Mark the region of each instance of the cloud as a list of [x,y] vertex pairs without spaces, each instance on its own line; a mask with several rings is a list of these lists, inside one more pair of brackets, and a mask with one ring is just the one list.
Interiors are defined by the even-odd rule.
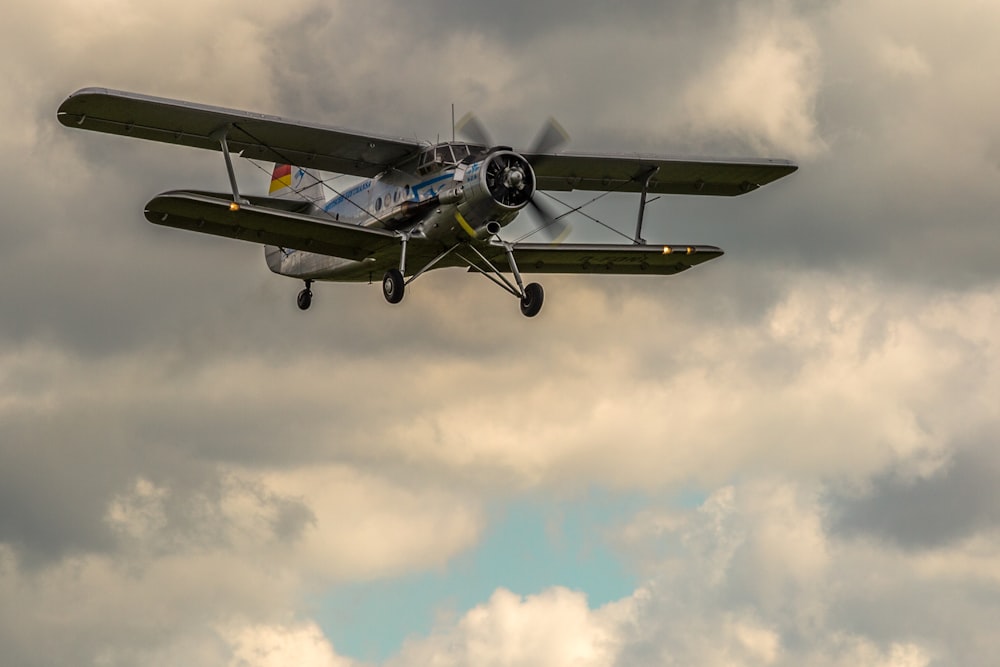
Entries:
[[447,666],[474,665],[494,666],[515,665],[589,666],[608,665],[615,652],[615,639],[602,617],[615,615],[613,606],[600,615],[591,612],[583,595],[563,588],[552,588],[538,595],[522,597],[504,589],[497,589],[487,602],[470,611],[453,626],[440,629],[428,638],[411,640],[388,665],[401,665],[417,663]]
[[[556,587],[525,597],[500,588],[488,600],[458,619],[442,621],[427,637],[411,638],[388,664],[430,663],[444,665],[559,665],[694,664],[791,665],[804,663],[826,665],[873,664],[900,667],[927,666],[939,660],[988,665],[988,658],[963,644],[968,639],[982,640],[991,633],[988,614],[965,608],[961,622],[934,625],[941,618],[935,611],[921,621],[913,614],[887,624],[864,625],[867,618],[891,618],[893,611],[913,596],[902,584],[919,571],[923,586],[951,585],[954,574],[941,570],[932,574],[919,559],[839,539],[823,531],[824,504],[816,490],[773,478],[715,490],[700,507],[689,510],[665,510],[675,517],[648,533],[648,514],[626,529],[631,538],[653,542],[659,555],[648,562],[648,577],[634,594],[596,609],[589,608],[583,594]],[[871,592],[872,581],[884,582]]]
[[787,154],[799,158],[812,158],[826,147],[819,136],[815,108],[819,79],[816,75],[820,57],[818,44],[811,28],[802,20],[791,18],[780,21],[762,19],[751,16],[747,21],[752,25],[743,31],[741,40],[732,46],[726,57],[695,78],[684,93],[684,111],[696,136],[736,136],[758,154]]
[[[351,471],[326,468],[264,479],[244,472],[223,475],[221,488],[191,491],[139,478],[110,501],[103,516],[113,540],[103,549],[32,563],[33,552],[0,545],[0,638],[13,664],[68,664],[82,655],[103,664],[167,664],[179,658],[188,664],[217,664],[226,658],[237,664],[263,664],[297,655],[326,660],[334,656],[314,624],[288,621],[320,591],[338,581],[356,581],[437,567],[471,544],[480,526],[474,509],[436,490],[400,489],[375,478],[360,479]],[[294,484],[296,496],[285,495],[283,485]],[[58,642],[45,641],[52,631],[64,639]],[[333,664],[348,664],[339,657]]]
[[941,469],[926,477],[914,477],[893,469],[875,476],[864,493],[838,495],[833,501],[833,529],[843,534],[887,541],[908,549],[925,549],[946,546],[968,538],[983,530],[990,532],[1000,529],[1000,500],[995,491],[999,462],[995,453],[995,444],[989,436],[983,443],[957,449]]
[[[611,9],[595,3],[517,2],[505,12],[442,1],[414,9],[395,3],[283,6],[221,1],[158,8],[123,3],[22,5],[0,25],[0,50],[11,65],[0,101],[4,216],[0,268],[0,640],[13,664],[254,664],[282,658],[344,663],[317,633],[310,596],[330,585],[443,567],[482,538],[484,508],[523,493],[569,497],[595,486],[650,496],[649,504],[622,533],[621,549],[645,578],[634,596],[591,610],[582,592],[551,588],[524,597],[500,590],[472,611],[409,643],[397,658],[439,656],[447,665],[478,657],[499,664],[534,653],[552,660],[858,664],[973,663],[996,652],[990,620],[997,574],[996,501],[991,486],[999,363],[993,341],[1000,322],[995,223],[998,134],[994,80],[996,7],[981,3],[915,9],[902,3],[635,3]],[[219,155],[68,130],[53,119],[59,100],[78,87],[97,84],[408,136],[449,136],[449,103],[478,110],[496,135],[524,144],[550,112],[572,132],[575,150],[776,155],[803,162],[795,176],[743,198],[663,200],[650,206],[646,235],[718,244],[725,258],[669,280],[546,278],[547,309],[527,322],[507,295],[456,271],[422,277],[397,309],[385,306],[376,287],[321,285],[309,314],[292,306],[299,284],[270,275],[258,247],[152,227],[140,217],[145,200],[170,187],[228,188]],[[682,484],[711,496],[699,510],[663,508],[654,499]],[[635,200],[609,197],[593,209],[630,231]],[[239,163],[240,183],[263,191],[267,166]],[[578,239],[604,234],[579,226]]]
[[314,624],[304,624],[297,627],[269,626],[247,626],[229,629],[227,633],[229,641],[234,645],[233,655],[228,664],[232,667],[276,667],[290,664],[301,665],[305,667],[349,667],[353,661],[336,655],[318,627]]

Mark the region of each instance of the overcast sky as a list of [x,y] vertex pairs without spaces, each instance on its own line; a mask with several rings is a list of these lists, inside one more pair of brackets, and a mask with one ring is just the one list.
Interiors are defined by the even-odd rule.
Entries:
[[[683,2],[455,1],[280,4],[262,0],[180,0],[170,3],[44,1],[10,7],[2,20],[0,299],[0,648],[9,665],[544,665],[989,665],[1000,650],[1000,243],[999,4],[985,1]],[[510,297],[478,277],[441,270],[418,280],[398,307],[385,304],[377,285],[318,285],[312,311],[296,310],[297,282],[269,274],[258,246],[148,225],[141,211],[153,194],[175,188],[227,189],[220,154],[64,129],[54,113],[67,94],[92,84],[427,140],[450,135],[451,108],[476,111],[498,139],[523,147],[549,114],[567,127],[575,150],[789,158],[801,164],[798,173],[746,196],[729,199],[659,198],[646,213],[649,241],[723,246],[725,257],[671,278],[544,277],[546,309],[529,321]],[[635,197],[608,197],[590,212],[627,233],[634,229]],[[270,166],[239,162],[242,192],[265,193]],[[612,234],[580,218],[574,240],[616,240]]]

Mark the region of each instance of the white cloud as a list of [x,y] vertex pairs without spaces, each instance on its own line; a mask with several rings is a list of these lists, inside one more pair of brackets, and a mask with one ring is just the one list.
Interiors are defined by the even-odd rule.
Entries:
[[[923,568],[922,559],[862,542],[842,542],[825,533],[822,517],[825,509],[816,491],[785,481],[773,479],[717,489],[698,509],[674,513],[676,519],[666,531],[661,524],[645,537],[659,546],[647,580],[630,596],[591,610],[583,594],[556,587],[527,597],[501,589],[459,619],[443,622],[427,637],[410,639],[389,664],[482,665],[617,665],[637,664],[782,665],[814,664],[829,666],[868,664],[896,667],[923,667],[938,659],[965,664],[971,654],[974,664],[988,664],[988,660],[965,649],[962,628],[931,629],[935,621],[926,619],[915,638],[907,620],[884,627],[859,623],[859,611],[877,617],[898,608],[910,594],[901,584]],[[981,638],[992,632],[988,614],[972,621],[971,636]],[[951,581],[951,574],[920,575],[925,580]],[[870,592],[873,580],[889,583]],[[634,541],[641,529],[628,528]]]
[[246,626],[231,628],[223,633],[233,647],[233,655],[227,664],[231,667],[281,667],[287,665],[297,665],[303,667],[349,667],[353,662],[336,654],[318,626],[313,623],[305,623],[297,626]]
[[428,638],[411,640],[404,646],[399,656],[389,661],[389,665],[432,664],[442,667],[458,667],[468,665],[481,665],[485,667],[506,667],[534,665],[596,667],[610,664],[616,650],[615,638],[602,617],[614,615],[614,608],[596,615],[589,609],[584,595],[561,588],[553,588],[537,595],[522,597],[504,589],[497,589],[487,602],[469,611],[452,627],[441,628]]
[[709,136],[736,136],[762,155],[780,154],[802,159],[813,157],[826,147],[818,134],[815,107],[819,81],[817,74],[819,49],[811,28],[803,21],[794,19],[770,20],[753,17],[737,44],[730,48],[726,56],[709,70],[694,78],[683,95],[685,111],[694,132]]
[[[10,661],[25,664],[267,664],[276,660],[345,663],[319,634],[303,594],[329,585],[442,567],[483,535],[482,506],[522,492],[570,495],[591,486],[659,494],[681,483],[715,491],[696,512],[647,506],[619,540],[646,580],[633,596],[593,611],[581,593],[554,588],[523,598],[502,590],[459,620],[409,644],[395,661],[419,655],[449,665],[471,661],[606,664],[656,661],[762,664],[967,664],[996,653],[989,607],[999,549],[989,513],[948,543],[906,552],[871,536],[847,541],[824,528],[823,483],[864,490],[886,469],[912,480],[931,479],[965,446],[983,450],[1000,422],[995,210],[997,7],[988,1],[917,9],[902,1],[846,2],[820,10],[782,1],[751,9],[704,3],[595,14],[549,11],[554,23],[500,31],[441,12],[423,21],[401,6],[318,5],[296,12],[272,3],[223,1],[142,6],[126,2],[22,4],[0,24],[0,50],[11,65],[0,101],[5,206],[0,391],[0,640]],[[456,273],[425,278],[398,309],[384,307],[376,288],[323,286],[308,316],[290,304],[297,285],[267,275],[257,249],[149,227],[140,218],[146,196],[175,185],[226,183],[217,156],[66,131],[52,117],[64,94],[91,83],[163,94],[426,138],[445,131],[449,102],[476,107],[497,133],[521,143],[550,111],[570,127],[578,150],[643,150],[704,145],[805,157],[811,162],[773,197],[765,190],[737,202],[676,204],[706,238],[733,250],[725,260],[666,281],[547,279],[549,302],[538,320],[521,320],[511,299]],[[709,218],[737,208],[752,226],[716,226]],[[608,217],[633,220],[632,203]]]
[[320,465],[265,475],[267,485],[280,493],[298,493],[315,515],[315,523],[306,530],[294,557],[298,566],[318,575],[341,580],[363,580],[443,567],[452,557],[473,546],[481,533],[483,520],[478,504],[461,495],[431,488],[401,485],[340,466]]

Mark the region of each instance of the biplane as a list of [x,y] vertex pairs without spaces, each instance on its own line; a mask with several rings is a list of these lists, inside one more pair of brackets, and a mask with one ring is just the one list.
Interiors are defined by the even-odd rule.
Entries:
[[[303,311],[311,306],[315,281],[381,282],[386,301],[399,304],[408,285],[429,270],[457,266],[485,276],[519,300],[521,313],[533,318],[542,308],[544,293],[538,282],[525,283],[522,273],[672,275],[724,254],[720,248],[708,245],[646,243],[642,235],[648,195],[741,196],[797,170],[796,164],[784,159],[694,159],[642,154],[603,154],[559,151],[568,138],[556,121],[548,121],[529,150],[520,151],[493,143],[481,122],[469,115],[458,124],[468,141],[424,142],[287,119],[281,117],[100,88],[85,88],[70,95],[58,109],[58,121],[68,127],[222,151],[232,192],[173,190],[155,196],[145,206],[145,217],[151,223],[263,244],[267,266],[275,273],[303,281],[296,303]],[[635,232],[629,243],[559,243],[567,230],[566,213],[558,213],[537,194],[573,190],[631,193],[639,195]],[[238,186],[232,159],[233,155],[274,164],[268,196],[242,194]],[[506,241],[499,235],[527,206],[536,210],[542,242]],[[330,173],[357,177],[351,187],[337,188]]]

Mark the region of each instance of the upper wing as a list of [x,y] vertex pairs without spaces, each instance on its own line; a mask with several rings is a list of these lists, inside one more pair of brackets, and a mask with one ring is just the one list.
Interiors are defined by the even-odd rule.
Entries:
[[284,119],[280,117],[99,88],[85,88],[70,95],[59,107],[58,120],[66,126],[215,150],[220,150],[218,134],[222,130],[227,130],[226,137],[230,150],[245,157],[365,177],[372,177],[420,150],[422,145],[414,140],[365,134],[333,127]]
[[258,243],[358,260],[374,256],[387,249],[398,249],[399,242],[392,232],[317,218],[294,210],[298,202],[257,197],[252,197],[235,211],[231,210],[232,199],[226,195],[192,191],[171,191],[156,196],[146,205],[145,216],[150,222],[163,225]]
[[794,172],[798,166],[788,160],[776,159],[740,159],[736,160],[685,158],[637,154],[624,154],[616,155],[571,153],[549,154],[528,154],[524,156],[531,161],[535,172],[537,187],[542,190],[572,190],[576,189],[621,192],[641,192],[646,178],[651,173],[648,192],[663,194],[689,194],[730,196],[743,194]]
[[[519,270],[526,273],[607,274],[648,275],[671,275],[722,255],[723,251],[719,248],[712,246],[592,244],[514,244],[513,253]],[[508,270],[502,246],[490,246],[497,250],[488,256],[500,270]]]

